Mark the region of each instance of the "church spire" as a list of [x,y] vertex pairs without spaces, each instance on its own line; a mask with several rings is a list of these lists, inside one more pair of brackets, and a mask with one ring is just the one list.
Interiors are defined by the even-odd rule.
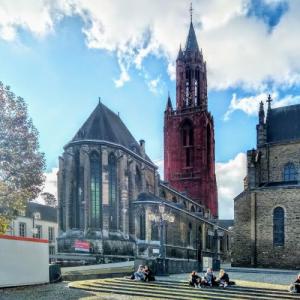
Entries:
[[183,52],[181,47],[181,43],[180,45],[178,54],[177,59],[179,59],[179,60],[184,58]]
[[168,96],[166,108],[166,111],[173,111],[172,103],[171,100],[169,92],[168,91]]
[[186,42],[185,48],[185,52],[188,51],[199,51],[198,43],[197,40],[193,24],[193,9],[192,4],[191,2],[190,9],[190,26],[188,36]]

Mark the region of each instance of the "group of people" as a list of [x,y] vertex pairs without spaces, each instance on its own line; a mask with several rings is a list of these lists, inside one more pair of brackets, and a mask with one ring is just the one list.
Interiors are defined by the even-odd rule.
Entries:
[[[229,280],[229,275],[222,269],[220,270],[218,278],[215,276],[212,269],[208,268],[203,278],[194,271],[190,274],[189,285],[196,288],[209,287],[221,287],[225,288],[236,283]],[[145,265],[140,265],[137,271],[133,273],[130,279],[138,281],[144,281],[148,282],[151,281],[155,281],[154,275],[149,266]],[[289,287],[289,291],[292,293],[300,293],[300,272],[295,281]]]
[[197,288],[201,288],[206,286],[208,287],[219,286],[225,288],[230,284],[229,277],[229,275],[222,269],[221,269],[219,274],[219,278],[217,279],[213,272],[211,268],[208,268],[203,278],[200,277],[194,270],[191,274],[189,282],[189,285],[194,287]]
[[133,273],[130,279],[138,281],[155,281],[155,278],[153,273],[150,268],[146,265],[145,266],[141,265],[140,264],[137,271]]

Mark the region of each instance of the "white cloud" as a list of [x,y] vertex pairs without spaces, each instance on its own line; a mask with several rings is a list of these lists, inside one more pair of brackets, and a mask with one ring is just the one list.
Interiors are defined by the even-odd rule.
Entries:
[[232,159],[224,163],[216,162],[216,174],[218,189],[219,215],[220,219],[233,219],[234,215],[234,204],[233,200],[239,193],[243,191],[243,180],[246,175],[246,154],[242,153],[239,153]]
[[[58,168],[51,168],[53,169],[49,172],[44,173],[45,177],[46,177],[43,191],[41,192],[47,192],[53,194],[57,200],[57,176]],[[44,204],[44,201],[40,194],[36,200],[35,200],[36,202]]]
[[[54,30],[55,26],[62,17],[75,15],[81,17],[84,24],[82,29],[86,38],[86,45],[91,48],[103,49],[117,53],[121,73],[120,78],[115,81],[117,86],[121,86],[130,79],[128,71],[131,67],[141,68],[144,59],[150,54],[165,57],[168,62],[168,69],[170,76],[174,78],[174,62],[177,54],[179,43],[184,43],[187,34],[189,18],[188,13],[188,3],[180,0],[175,1],[117,0],[113,1],[107,0],[98,1],[94,0],[13,0],[0,0],[0,37],[7,40],[12,40],[17,37],[19,28],[26,29],[38,36],[43,36]],[[274,81],[276,85],[284,85],[289,86],[300,82],[300,61],[299,57],[300,49],[300,42],[296,28],[300,28],[300,1],[294,0],[288,1],[289,8],[271,32],[263,20],[246,15],[250,0],[236,0],[226,1],[214,0],[208,1],[200,0],[194,3],[194,22],[200,46],[204,51],[204,55],[208,62],[209,82],[210,88],[222,89],[231,86],[241,86],[253,89],[259,89],[267,82]],[[278,1],[270,0],[265,0],[265,4],[275,6]]]
[[[226,121],[230,119],[230,115],[235,111],[238,110],[242,111],[248,115],[254,116],[258,114],[259,104],[261,101],[266,102],[268,95],[267,93],[261,93],[257,95],[247,97],[237,98],[237,96],[234,92],[229,107],[224,116],[224,120]],[[300,102],[300,95],[287,95],[280,99],[277,92],[272,92],[271,96],[273,100],[272,105],[273,108],[280,107],[288,105],[299,104]]]

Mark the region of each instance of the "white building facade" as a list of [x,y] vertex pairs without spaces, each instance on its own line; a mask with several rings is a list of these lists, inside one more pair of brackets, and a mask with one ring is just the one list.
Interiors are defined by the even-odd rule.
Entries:
[[9,235],[23,237],[33,238],[44,239],[48,240],[49,246],[49,255],[54,255],[57,251],[57,244],[56,239],[58,235],[57,213],[57,209],[53,207],[40,204],[32,202],[29,202],[25,210],[19,213],[19,214],[12,222],[9,229],[6,234]]

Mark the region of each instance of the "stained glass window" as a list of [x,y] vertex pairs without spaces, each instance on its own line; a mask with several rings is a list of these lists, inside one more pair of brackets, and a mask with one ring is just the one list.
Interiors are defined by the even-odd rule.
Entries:
[[101,189],[100,191],[101,175],[100,171],[101,173],[100,157],[98,153],[94,152],[93,152],[90,158],[90,163],[91,177],[90,181],[91,187],[90,185],[91,195],[91,214],[90,218],[91,222],[91,227],[96,228],[100,228],[101,226],[101,201],[100,197]]
[[110,215],[110,226],[109,226],[111,230],[117,230],[118,223],[117,222],[118,211],[117,194],[117,167],[116,158],[115,156],[112,152],[109,156],[108,164],[109,176],[109,195]]

